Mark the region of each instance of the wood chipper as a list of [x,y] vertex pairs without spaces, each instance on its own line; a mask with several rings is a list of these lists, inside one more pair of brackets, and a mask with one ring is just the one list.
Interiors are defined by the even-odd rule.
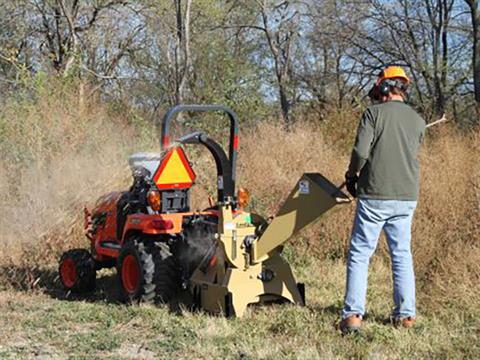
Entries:
[[[116,266],[122,295],[126,301],[171,301],[181,290],[190,292],[193,305],[209,312],[229,316],[242,316],[248,305],[276,301],[288,301],[301,305],[305,304],[304,285],[296,283],[289,264],[281,256],[283,245],[291,236],[320,217],[324,213],[337,204],[349,202],[348,196],[318,173],[306,173],[300,179],[273,220],[268,221],[259,215],[247,212],[248,192],[241,187],[236,194],[236,165],[238,145],[238,117],[229,107],[209,105],[181,105],[168,110],[162,121],[161,154],[138,153],[129,158],[134,183],[128,191],[111,193],[101,197],[92,211],[85,210],[85,232],[91,243],[90,250],[82,249],[67,250],[61,257],[59,268],[60,279],[66,291],[81,292],[92,290],[95,286],[96,270]],[[201,145],[207,148],[215,160],[217,180],[217,200],[203,211],[190,211],[190,192],[196,176],[182,148],[190,145]],[[170,122],[181,112],[223,112],[230,119],[230,139],[227,154],[221,145],[202,132],[195,132],[170,141]]]

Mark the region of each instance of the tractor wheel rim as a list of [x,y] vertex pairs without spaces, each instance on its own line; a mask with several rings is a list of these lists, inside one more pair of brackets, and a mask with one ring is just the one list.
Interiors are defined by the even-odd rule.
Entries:
[[74,260],[71,258],[66,258],[62,263],[60,269],[60,275],[63,283],[66,287],[71,288],[75,285],[77,276],[76,268]]
[[123,259],[122,270],[122,282],[125,289],[129,294],[135,294],[138,290],[140,282],[140,268],[137,260],[134,255],[129,254]]

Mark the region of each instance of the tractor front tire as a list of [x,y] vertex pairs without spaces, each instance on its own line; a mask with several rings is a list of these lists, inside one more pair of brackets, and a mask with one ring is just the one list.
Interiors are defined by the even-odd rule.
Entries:
[[168,302],[176,293],[176,289],[178,288],[177,273],[173,256],[170,251],[168,245],[160,242],[156,243],[150,240],[142,241],[142,238],[135,238],[124,246],[119,256],[117,269],[122,296],[126,302]]
[[84,249],[73,249],[65,252],[62,255],[59,262],[59,277],[64,289],[73,293],[86,293],[95,289],[96,272],[95,267],[95,262],[89,251]]

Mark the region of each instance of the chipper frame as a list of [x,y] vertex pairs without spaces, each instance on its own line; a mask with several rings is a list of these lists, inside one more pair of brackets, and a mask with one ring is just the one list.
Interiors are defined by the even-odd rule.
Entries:
[[200,265],[190,279],[190,287],[196,302],[203,309],[213,313],[223,313],[227,316],[243,316],[248,305],[252,304],[286,300],[299,305],[305,305],[305,294],[303,284],[297,284],[288,263],[281,256],[282,246],[292,235],[313,222],[335,205],[350,202],[349,198],[334,185],[318,173],[305,173],[301,178],[271,223],[262,231],[253,225],[255,216],[247,213],[236,214],[231,204],[222,204],[218,225],[218,244],[215,255],[210,261],[209,266]]

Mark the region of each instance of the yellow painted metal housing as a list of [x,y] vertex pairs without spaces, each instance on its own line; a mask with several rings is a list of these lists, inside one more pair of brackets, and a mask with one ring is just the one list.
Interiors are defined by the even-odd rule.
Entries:
[[350,198],[323,176],[317,173],[306,173],[301,178],[296,185],[273,220],[259,239],[253,243],[251,250],[251,261],[255,263],[259,262],[266,258],[269,252],[285,242],[296,233],[319,218],[323,214],[329,210],[337,204],[350,202]]
[[197,268],[190,280],[190,287],[197,305],[212,313],[221,313],[226,315],[243,316],[248,305],[282,300],[301,305],[305,304],[303,286],[297,284],[289,265],[280,255],[283,244],[294,234],[317,219],[324,213],[337,204],[351,202],[343,192],[321,175],[317,173],[308,173],[303,175],[273,220],[259,236],[257,227],[252,222],[252,216],[246,212],[234,213],[230,205],[221,205],[220,210],[216,256],[219,260],[215,265],[205,268]]

